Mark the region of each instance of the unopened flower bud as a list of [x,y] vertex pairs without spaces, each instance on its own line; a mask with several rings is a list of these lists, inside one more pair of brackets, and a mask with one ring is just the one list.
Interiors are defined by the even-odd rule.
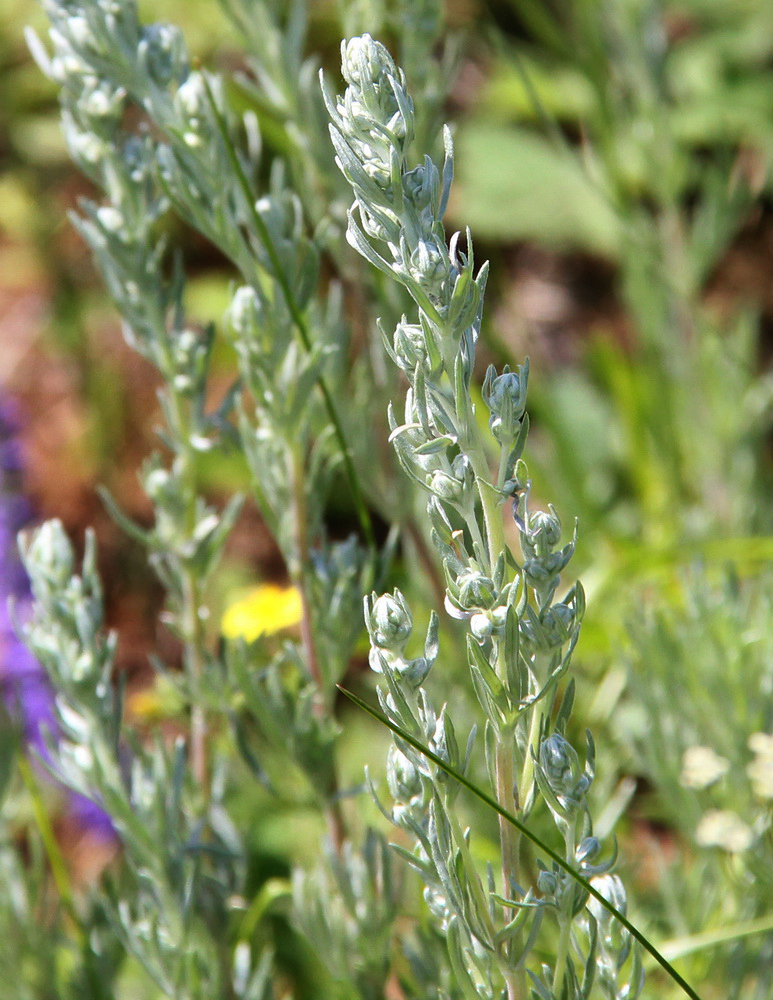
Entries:
[[422,239],[411,255],[409,271],[413,278],[431,293],[437,293],[448,273],[448,267],[444,255],[437,245]]
[[428,478],[428,488],[433,494],[441,499],[452,502],[460,502],[463,496],[463,484],[443,470],[434,470]]
[[559,882],[557,876],[552,872],[543,869],[539,873],[537,879],[537,887],[540,893],[544,896],[550,898],[555,896],[559,887]]
[[571,628],[574,622],[574,611],[570,606],[563,604],[557,604],[546,610],[541,617],[540,622],[547,645],[552,648],[562,645],[569,637]]
[[393,347],[398,365],[405,373],[412,373],[417,366],[421,365],[426,357],[426,347],[424,333],[421,327],[417,324],[409,324],[403,319],[396,327],[393,339]]
[[488,614],[482,613],[475,613],[470,619],[470,630],[474,637],[480,642],[482,642],[493,634],[495,630],[494,624]]
[[540,763],[550,785],[554,791],[561,792],[570,789],[573,785],[573,770],[579,767],[579,760],[573,748],[563,736],[557,733],[543,740],[540,749]]
[[559,733],[555,733],[542,742],[539,753],[539,762],[541,770],[551,790],[559,801],[562,809],[567,814],[575,812],[581,805],[591,782],[591,777],[583,772],[577,752],[567,740]]
[[387,780],[392,797],[399,802],[406,803],[422,794],[422,785],[420,773],[411,760],[407,757],[393,744],[389,747],[387,763]]
[[365,33],[361,36],[356,36],[342,43],[342,73],[348,84],[362,89],[377,82],[388,74],[397,78],[397,69],[388,51],[383,44],[373,39],[370,34]]
[[552,549],[559,543],[561,536],[561,523],[559,517],[551,507],[549,511],[535,511],[528,516],[527,532],[531,545]]
[[484,574],[476,570],[469,570],[460,575],[456,580],[459,593],[459,600],[462,606],[469,609],[490,607],[494,601],[497,593],[493,580]]
[[428,675],[432,667],[433,662],[424,657],[420,657],[410,660],[401,660],[397,667],[397,672],[400,676],[402,681],[409,687],[414,690],[418,689],[422,684]]
[[410,612],[403,596],[399,590],[395,590],[394,595],[384,594],[377,598],[373,595],[374,603],[370,609],[366,598],[366,621],[372,642],[377,647],[394,652],[401,652],[411,633],[413,624]]
[[528,366],[522,366],[517,373],[511,371],[506,365],[501,375],[497,375],[494,367],[490,366],[487,372],[483,388],[483,395],[491,413],[489,424],[491,430],[496,439],[502,443],[512,441],[518,433],[521,420],[525,411],[528,374]]
[[425,208],[431,205],[437,185],[436,169],[429,159],[424,165],[418,166],[412,170],[405,173],[402,178],[403,187],[405,195],[412,203],[415,209],[420,212]]

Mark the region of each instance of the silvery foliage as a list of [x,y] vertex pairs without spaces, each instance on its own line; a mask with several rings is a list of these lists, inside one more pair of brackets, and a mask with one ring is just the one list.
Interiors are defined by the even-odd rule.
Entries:
[[[574,539],[561,545],[561,525],[555,510],[530,510],[527,471],[521,458],[529,426],[525,411],[528,365],[487,371],[482,394],[489,413],[489,441],[480,431],[470,392],[488,268],[475,272],[470,232],[447,243],[442,221],[454,173],[451,132],[444,131],[445,158],[442,172],[428,155],[416,167],[408,164],[414,129],[414,107],[403,75],[383,45],[366,34],[342,43],[342,71],[348,87],[341,99],[325,93],[337,163],[356,195],[348,219],[347,240],[365,259],[405,287],[416,305],[416,320],[402,319],[391,336],[383,332],[385,349],[410,382],[402,419],[390,408],[391,439],[406,472],[428,495],[427,509],[446,575],[446,612],[466,624],[470,678],[486,720],[484,739],[490,782],[500,804],[526,820],[540,797],[546,803],[563,840],[566,861],[610,892],[622,910],[626,893],[593,834],[586,796],[594,775],[594,747],[589,734],[584,761],[564,736],[573,701],[571,682],[556,710],[558,684],[568,670],[585,606],[579,583],[556,602],[562,572],[573,554]],[[482,878],[470,852],[470,831],[462,829],[455,808],[458,787],[436,766],[397,737],[389,754],[388,781],[394,805],[387,815],[413,839],[413,849],[396,848],[426,884],[425,900],[447,940],[449,960],[463,997],[514,998],[530,995],[542,999],[639,996],[643,981],[638,955],[626,966],[631,947],[626,935],[612,935],[608,921],[564,871],[542,865],[535,884],[530,886],[514,829],[501,821],[501,872]],[[370,665],[383,679],[378,695],[385,715],[461,772],[469,767],[475,733],[471,733],[463,750],[447,710],[436,710],[423,684],[439,656],[437,615],[432,614],[421,657],[407,655],[414,622],[405,597],[398,591],[364,600],[371,643]],[[555,941],[553,964],[526,972],[526,963],[542,929]],[[504,541],[502,505],[512,509],[523,559],[519,565]],[[496,476],[489,474],[489,451],[499,452]]]
[[[227,924],[234,890],[243,878],[239,838],[223,807],[217,781],[206,808],[185,761],[186,753],[182,739],[167,747],[159,740],[147,747],[121,732],[121,698],[112,685],[115,639],[104,634],[101,588],[96,568],[94,538],[89,535],[81,572],[76,574],[75,555],[60,522],[50,520],[23,542],[22,553],[35,598],[34,617],[23,629],[30,648],[46,669],[56,691],[57,717],[61,732],[57,745],[51,745],[47,765],[57,780],[98,802],[110,815],[124,850],[125,865],[101,907],[112,933],[108,936],[95,924],[95,936],[87,955],[95,969],[116,939],[132,952],[164,995],[174,996],[180,982],[189,984],[188,995],[202,998],[221,993],[231,975],[221,958],[222,930]],[[103,986],[110,996],[109,979]]]
[[[359,601],[373,574],[372,560],[354,538],[332,543],[325,536],[320,515],[342,451],[318,389],[324,380],[330,397],[345,398],[346,349],[340,292],[317,295],[318,250],[307,234],[300,200],[287,186],[279,162],[263,195],[252,197],[260,160],[260,138],[253,118],[234,123],[220,77],[192,68],[180,31],[169,24],[142,25],[132,0],[46,0],[53,54],[32,34],[29,42],[42,68],[61,88],[63,126],[72,157],[105,195],[102,204],[86,199],[73,220],[90,247],[124,323],[125,339],[158,370],[164,426],[160,433],[166,452],[151,456],[140,476],[156,513],[150,531],[129,522],[107,497],[118,521],[143,545],[169,596],[165,621],[182,642],[184,672],[169,674],[190,709],[190,737],[170,751],[159,744],[149,751],[122,734],[105,664],[73,685],[68,681],[94,653],[71,642],[56,662],[39,654],[72,702],[58,699],[62,730],[73,737],[51,755],[59,779],[97,798],[114,817],[134,879],[123,900],[118,893],[105,904],[124,944],[168,996],[226,995],[261,998],[270,987],[268,967],[255,943],[232,933],[244,879],[244,851],[221,803],[229,770],[208,730],[225,715],[233,719],[238,750],[258,778],[295,803],[319,807],[327,816],[342,884],[372,882],[372,898],[382,902],[388,925],[393,893],[367,859],[379,851],[377,834],[367,838],[362,861],[348,842],[339,807],[334,744],[339,731],[332,712],[335,689],[361,628]],[[254,496],[304,597],[303,641],[249,648],[242,642],[221,653],[207,621],[207,587],[242,501],[237,496],[220,512],[198,495],[198,456],[216,447],[242,447],[254,477]],[[179,260],[168,262],[161,222],[170,209],[212,241],[233,264],[240,277],[224,324],[239,362],[240,379],[213,410],[209,382],[215,327],[200,329],[185,319],[185,281]],[[33,580],[55,572],[63,588],[72,571],[72,557],[60,526],[46,525],[30,544],[27,561]],[[42,651],[59,609],[41,597],[28,642]],[[259,756],[267,741],[302,778],[301,786],[284,771],[273,784]],[[271,21],[274,40],[289,51],[278,21]],[[238,123],[248,139],[245,151],[235,147]],[[82,578],[96,590],[92,558]],[[367,447],[350,440],[345,449],[363,452]],[[238,407],[238,433],[229,418]],[[87,641],[97,643],[96,620]]]

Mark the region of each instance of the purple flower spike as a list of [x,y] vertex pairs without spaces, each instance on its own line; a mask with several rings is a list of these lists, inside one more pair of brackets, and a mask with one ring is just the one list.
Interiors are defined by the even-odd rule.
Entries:
[[[33,507],[20,490],[25,455],[18,437],[21,423],[18,409],[13,400],[0,399],[0,696],[22,728],[25,742],[45,759],[49,757],[47,744],[58,735],[53,695],[45,671],[16,634],[15,621],[23,622],[29,615],[31,598],[29,581],[18,554],[16,539],[18,532],[30,524],[34,517]],[[104,840],[115,840],[117,835],[107,814],[92,801],[80,795],[68,793],[67,811],[85,833]]]

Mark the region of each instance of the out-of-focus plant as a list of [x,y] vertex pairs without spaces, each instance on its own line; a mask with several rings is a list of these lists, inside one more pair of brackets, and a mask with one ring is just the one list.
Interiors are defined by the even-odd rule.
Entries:
[[[29,616],[31,599],[29,582],[18,553],[17,535],[34,521],[34,507],[23,492],[24,451],[20,439],[21,425],[19,411],[13,399],[5,398],[0,405],[0,691],[8,717],[7,722],[9,736],[15,726],[25,750],[46,758],[48,744],[57,738],[57,725],[54,707],[54,694],[46,672],[17,634],[17,630]],[[82,831],[89,835],[111,839],[113,831],[108,817],[87,798],[74,794],[64,805]],[[34,783],[36,779],[32,772],[28,772],[28,780]],[[6,768],[12,758],[8,753]]]
[[667,904],[656,918],[662,933],[674,935],[665,950],[672,956],[688,956],[693,981],[720,982],[721,996],[763,998],[770,995],[773,918],[771,914],[771,800],[773,796],[773,725],[770,618],[771,610],[770,572],[753,579],[740,578],[733,570],[710,574],[697,564],[675,587],[668,603],[651,601],[631,629],[626,657],[631,670],[628,697],[614,707],[610,723],[630,757],[628,764],[652,789],[642,804],[648,819],[682,835],[655,853],[655,881]]
[[[769,3],[751,1],[730,11],[710,2],[603,3],[593,6],[571,0],[551,8],[529,0],[511,0],[523,31],[518,38],[497,35],[493,68],[472,118],[459,129],[460,217],[493,239],[534,239],[543,245],[595,254],[613,266],[618,315],[612,330],[592,329],[584,354],[585,375],[566,367],[541,380],[531,406],[549,442],[536,467],[536,479],[578,513],[594,541],[594,570],[604,576],[604,601],[651,569],[652,563],[679,564],[686,544],[710,560],[718,556],[719,540],[770,532],[765,438],[770,426],[771,380],[760,376],[754,301],[727,303],[706,291],[733,238],[754,213],[754,200],[769,187],[770,106],[763,96],[769,86],[773,20]],[[770,544],[739,542],[738,557],[748,563],[770,558]],[[595,540],[595,526],[603,527],[604,560]],[[580,544],[579,560],[591,557]]]

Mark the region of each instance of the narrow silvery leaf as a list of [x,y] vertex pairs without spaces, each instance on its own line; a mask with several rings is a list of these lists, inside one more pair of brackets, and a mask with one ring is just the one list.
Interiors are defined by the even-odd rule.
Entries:
[[452,133],[448,125],[443,126],[444,162],[442,176],[442,193],[438,212],[438,216],[441,220],[445,214],[453,181],[454,169],[454,153]]

